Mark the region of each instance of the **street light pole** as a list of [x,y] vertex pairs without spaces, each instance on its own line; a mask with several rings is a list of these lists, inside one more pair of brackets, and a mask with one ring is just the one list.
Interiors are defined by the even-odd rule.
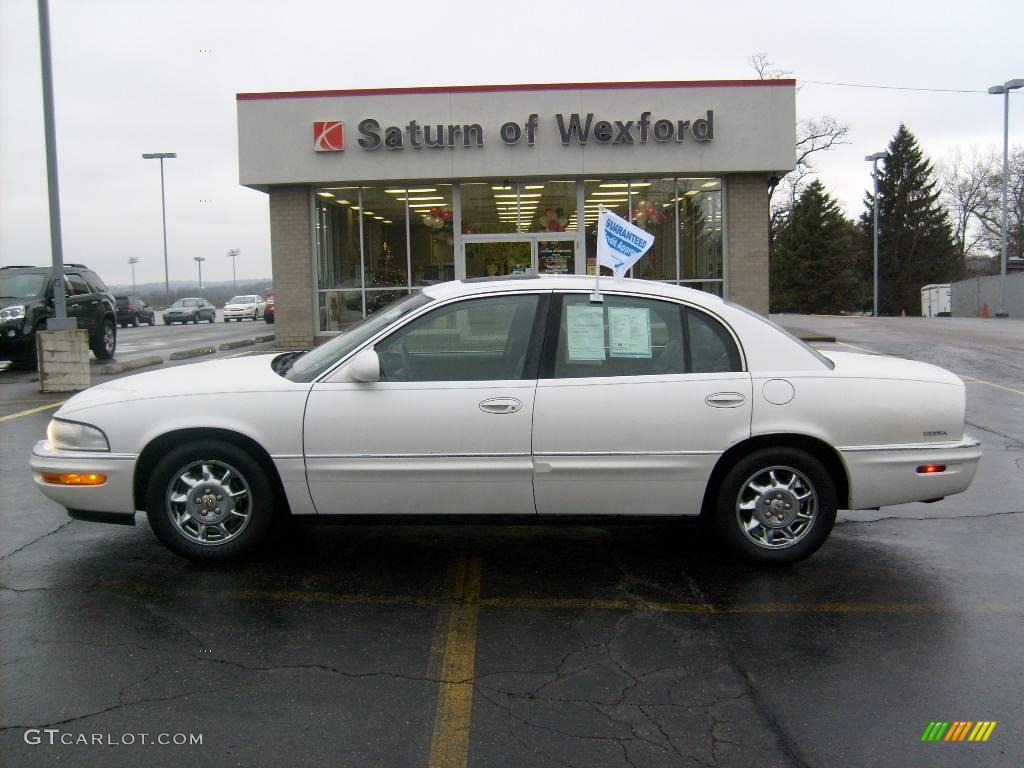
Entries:
[[197,256],[193,258],[197,263],[198,267],[199,291],[200,297],[202,294],[202,262],[205,261],[205,257]]
[[163,244],[165,268],[165,298],[169,301],[169,276],[167,246],[166,221],[165,189],[164,178],[164,159],[173,159],[177,157],[177,154],[173,152],[167,153],[146,153],[142,154],[142,159],[158,159],[160,163],[161,193],[162,218],[163,234]]
[[136,264],[141,260],[137,257],[130,257],[128,262],[131,266],[132,274],[132,284],[133,288],[132,292],[133,296],[137,293],[136,288],[135,263]]
[[879,317],[879,221],[878,198],[878,168],[877,164],[879,160],[886,158],[887,152],[878,152],[865,157],[865,161],[871,161],[873,165],[872,175],[873,179],[873,308],[872,317]]
[[1008,313],[1006,309],[1006,284],[1008,257],[1008,225],[1007,221],[1009,164],[1008,159],[1008,135],[1009,97],[1010,91],[1024,87],[1024,79],[1012,79],[1001,85],[992,86],[988,90],[989,94],[1004,94],[1004,148],[1002,198],[1001,227],[1000,295],[1000,304],[996,317],[1007,317]]
[[228,251],[227,256],[232,259],[233,290],[237,292],[236,268],[236,260],[240,253],[240,249],[232,249]]

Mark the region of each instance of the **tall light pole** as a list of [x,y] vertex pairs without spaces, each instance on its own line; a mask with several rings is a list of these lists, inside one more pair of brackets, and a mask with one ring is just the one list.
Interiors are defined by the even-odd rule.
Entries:
[[167,153],[146,153],[142,154],[142,159],[158,159],[160,162],[161,196],[163,231],[163,244],[165,268],[165,298],[169,300],[169,276],[167,246],[166,221],[165,189],[164,180],[164,159],[173,159],[177,157],[177,153],[169,152]]
[[140,261],[139,257],[130,257],[128,262],[131,266],[132,274],[132,284],[133,288],[132,293],[134,296],[136,293],[136,286],[135,265]]
[[879,221],[878,198],[878,161],[887,158],[887,152],[877,152],[864,158],[873,163],[872,173],[873,179],[873,306],[872,317],[879,317]]
[[237,292],[236,268],[236,260],[240,253],[240,249],[232,249],[228,251],[227,255],[232,261],[233,290]]
[[1000,295],[1000,303],[997,317],[1007,317],[1008,313],[1006,309],[1006,283],[1008,256],[1008,237],[1007,210],[1009,166],[1008,161],[1008,133],[1009,99],[1010,91],[1024,87],[1024,79],[1017,79],[1007,80],[1004,84],[992,86],[988,90],[989,94],[1004,94],[1004,151],[1003,174],[1001,230]]
[[193,258],[197,262],[198,268],[199,290],[200,297],[202,293],[202,262],[205,261],[205,257],[197,256]]

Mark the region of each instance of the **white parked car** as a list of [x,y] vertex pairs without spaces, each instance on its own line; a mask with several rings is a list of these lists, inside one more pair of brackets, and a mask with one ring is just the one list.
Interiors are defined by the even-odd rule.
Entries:
[[232,298],[225,304],[223,312],[224,322],[229,322],[233,319],[240,321],[247,318],[255,321],[255,320],[263,318],[266,308],[266,303],[264,298],[258,295],[240,295]]
[[750,561],[782,563],[802,559],[823,545],[839,508],[865,508],[945,497],[968,488],[980,459],[980,444],[964,435],[966,389],[958,377],[936,366],[887,357],[813,350],[756,314],[700,291],[647,281],[607,280],[597,302],[590,277],[557,277],[453,282],[431,286],[379,311],[328,343],[309,352],[227,359],[145,373],[101,384],[71,398],[57,412],[30,461],[38,487],[77,518],[132,524],[142,509],[159,539],[176,553],[201,561],[241,556],[266,537],[274,512],[296,515],[489,515],[570,519],[575,515],[646,518],[703,515],[732,549]]

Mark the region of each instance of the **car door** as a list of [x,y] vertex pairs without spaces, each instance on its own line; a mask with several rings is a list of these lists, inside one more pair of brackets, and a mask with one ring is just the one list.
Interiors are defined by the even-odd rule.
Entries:
[[740,351],[731,333],[719,320],[702,311],[672,301],[606,293],[600,303],[592,302],[588,293],[553,297],[546,349],[537,390],[533,440],[536,503],[539,514],[668,515],[699,513],[708,476],[724,449],[750,436],[751,378],[743,369]]
[[450,302],[417,316],[374,344],[380,361],[381,381],[370,383],[347,382],[343,367],[312,387],[305,414],[304,445],[308,482],[312,500],[320,514],[535,514],[532,483],[531,432],[540,341],[535,325],[543,321],[546,292],[493,295]]
[[96,334],[100,324],[99,303],[98,297],[93,294],[91,289],[81,275],[69,272],[65,274],[66,280],[66,307],[68,316],[76,318],[79,329],[87,329],[91,335]]

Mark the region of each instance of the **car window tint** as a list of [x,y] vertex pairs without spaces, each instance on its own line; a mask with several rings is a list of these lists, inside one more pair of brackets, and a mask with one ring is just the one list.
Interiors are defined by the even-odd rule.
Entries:
[[66,275],[68,283],[70,287],[70,293],[73,295],[83,295],[92,293],[92,291],[85,281],[80,275],[72,273],[67,273]]
[[689,371],[696,373],[721,372],[732,372],[742,370],[739,352],[734,340],[722,323],[706,314],[695,309],[687,309],[686,314],[687,318]]
[[91,287],[93,293],[101,293],[108,292],[108,288],[99,277],[99,276],[94,273],[85,273],[86,280]]
[[449,381],[514,380],[523,378],[530,338],[539,299],[538,295],[516,295],[472,299],[443,307],[413,321],[374,346],[381,360],[382,381]]
[[677,374],[686,372],[682,307],[674,303],[647,299],[605,294],[603,302],[591,302],[589,295],[570,294],[563,297],[554,365],[554,378],[569,378]]

